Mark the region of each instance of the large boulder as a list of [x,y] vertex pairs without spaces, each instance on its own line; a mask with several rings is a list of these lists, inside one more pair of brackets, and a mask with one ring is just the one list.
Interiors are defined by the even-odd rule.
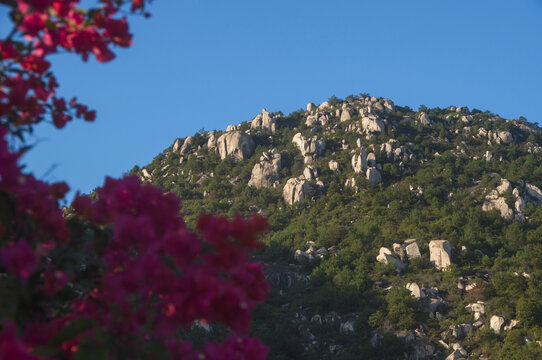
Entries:
[[383,121],[374,116],[367,116],[362,118],[361,125],[363,132],[367,134],[372,134],[381,133],[385,131],[385,125]]
[[317,125],[326,125],[330,120],[329,114],[326,112],[318,112],[313,115],[308,115],[305,124],[310,127]]
[[405,240],[403,246],[405,250],[407,258],[410,261],[415,258],[421,258],[421,254],[416,239],[407,239],[409,240]]
[[482,206],[482,211],[487,211],[498,210],[502,218],[509,220],[513,219],[514,215],[513,211],[507,203],[505,198],[493,192],[491,194],[487,195],[484,202]]
[[304,170],[303,173],[303,177],[307,180],[311,181],[316,179],[318,177],[318,173],[317,169],[313,166],[312,165],[308,165]]
[[259,114],[252,120],[251,125],[251,129],[260,128],[270,131],[274,133],[276,129],[276,122],[275,120],[266,109],[262,109],[262,112]]
[[237,131],[232,131],[224,134],[218,138],[217,143],[218,150],[220,155],[221,159],[225,159],[228,157],[232,157],[237,160],[245,159],[251,156],[255,148],[255,144],[251,136],[243,132]]
[[341,111],[340,120],[341,122],[350,120],[352,116],[353,110],[344,104]]
[[413,282],[406,284],[406,288],[411,292],[411,295],[418,299],[425,297],[425,294],[418,284],[414,282]]
[[334,160],[330,160],[328,164],[331,171],[336,174],[339,172],[339,166],[338,162]]
[[490,320],[490,326],[492,330],[496,333],[500,333],[502,330],[505,323],[505,319],[503,317],[495,315],[493,315]]
[[208,137],[207,144],[208,148],[215,148],[217,143],[217,138],[214,131],[212,131],[208,133]]
[[310,102],[308,103],[306,108],[308,112],[312,112],[316,107],[314,103]]
[[368,180],[371,185],[377,185],[381,183],[382,182],[382,178],[380,172],[374,167],[369,167],[366,172],[366,176]]
[[276,186],[278,183],[279,177],[279,173],[281,169],[281,156],[275,148],[269,152],[264,152],[260,158],[260,162],[256,164],[253,168],[251,176],[247,186],[253,186],[257,188],[265,187],[268,188]]
[[290,178],[287,182],[283,190],[283,197],[285,202],[289,205],[293,205],[294,203],[298,203],[302,204],[304,201],[310,185],[306,180],[302,179],[294,178]]
[[307,140],[301,133],[296,133],[293,138],[292,141],[301,152],[305,159],[305,163],[311,162],[311,161],[324,154],[326,146],[324,139],[320,139],[315,136]]
[[424,112],[421,112],[419,115],[418,120],[419,123],[423,125],[429,125],[433,122],[432,121],[428,115]]
[[360,154],[354,154],[352,158],[352,166],[356,174],[360,174],[365,171],[367,170],[367,154],[364,148],[361,148]]
[[391,251],[387,248],[383,247],[379,249],[379,254],[376,258],[376,260],[382,263],[387,264],[393,263],[395,265],[397,272],[401,272],[405,270],[407,265],[403,263],[398,257],[391,253]]
[[172,152],[174,153],[178,151],[180,149],[181,143],[179,138],[177,138],[174,143],[173,145]]
[[326,101],[322,103],[318,106],[318,109],[322,109],[329,108],[330,106],[329,102],[327,101]]
[[527,183],[525,183],[525,190],[528,196],[532,199],[533,199],[536,204],[542,204],[542,192],[539,188],[534,185]]
[[188,136],[185,140],[179,151],[181,155],[183,155],[189,152],[191,147],[192,139],[193,139],[192,136]]
[[434,240],[429,242],[430,258],[431,263],[438,269],[442,270],[451,265],[451,261],[452,251],[451,244],[446,240]]

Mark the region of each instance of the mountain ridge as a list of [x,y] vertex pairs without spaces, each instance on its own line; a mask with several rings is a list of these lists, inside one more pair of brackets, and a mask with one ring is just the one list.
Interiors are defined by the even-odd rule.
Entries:
[[182,213],[191,227],[201,212],[249,215],[255,211],[269,218],[270,229],[263,239],[267,246],[257,259],[267,264],[268,280],[274,285],[269,301],[255,312],[254,333],[272,347],[271,359],[370,358],[426,359],[492,358],[521,359],[542,357],[542,304],[541,300],[542,256],[542,129],[522,119],[506,120],[488,111],[451,106],[444,109],[421,107],[417,111],[395,105],[392,100],[363,95],[338,99],[334,97],[317,106],[309,102],[306,108],[287,115],[263,111],[252,120],[229,126],[225,131],[201,132],[176,141],[144,168],[134,167],[130,172],[183,198]]

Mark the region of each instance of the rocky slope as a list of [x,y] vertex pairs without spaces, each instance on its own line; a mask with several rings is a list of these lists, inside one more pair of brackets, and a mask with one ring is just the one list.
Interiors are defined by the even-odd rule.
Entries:
[[[318,106],[314,104],[288,115],[263,111],[251,120],[228,126],[226,131],[202,132],[177,141],[143,168],[136,167],[130,172],[181,196],[185,218],[191,225],[201,212],[249,215],[252,211],[268,216],[271,226],[264,240],[268,247],[256,257],[265,263],[269,281],[274,285],[269,301],[255,312],[254,332],[272,347],[271,359],[542,359],[542,146],[542,129],[524,119],[506,120],[490,112],[460,107],[411,109],[397,106],[390,100],[361,94],[341,100],[334,97]],[[210,325],[204,336],[220,336]]]

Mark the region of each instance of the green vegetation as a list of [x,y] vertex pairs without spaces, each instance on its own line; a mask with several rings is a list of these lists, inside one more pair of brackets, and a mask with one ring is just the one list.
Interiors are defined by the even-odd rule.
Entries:
[[[256,311],[253,332],[272,348],[270,359],[396,359],[413,350],[414,342],[404,340],[403,333],[422,332],[439,358],[446,358],[453,350],[444,348],[439,342],[460,343],[474,358],[509,359],[538,359],[542,356],[542,300],[542,206],[528,200],[523,210],[524,219],[505,220],[497,210],[483,211],[481,206],[488,195],[506,178],[518,189],[525,183],[542,188],[542,155],[532,148],[542,144],[541,130],[525,131],[524,120],[507,121],[489,112],[421,107],[419,113],[396,105],[394,110],[376,114],[386,121],[385,131],[369,137],[347,129],[361,122],[357,109],[363,107],[356,96],[348,96],[344,102],[334,97],[330,99],[330,122],[325,125],[305,126],[307,112],[301,110],[276,119],[277,129],[275,133],[260,129],[250,129],[256,147],[252,157],[240,161],[222,160],[215,150],[207,147],[207,133],[200,132],[193,137],[192,152],[182,155],[167,149],[144,168],[152,175],[151,182],[177,194],[183,199],[182,214],[191,228],[202,212],[247,216],[257,211],[269,219],[269,230],[263,240],[267,246],[256,258],[268,265],[268,272],[288,277],[310,275],[310,282],[275,286],[268,301]],[[306,166],[302,155],[291,140],[299,131],[307,138],[317,136],[326,140],[326,154],[312,162],[325,186],[322,190],[312,183],[304,204],[286,205],[282,197],[283,188],[289,178],[301,176]],[[276,148],[281,155],[280,185],[274,188],[256,188],[247,186],[253,168],[264,151]],[[416,238],[423,258],[413,260],[401,275],[392,266],[376,262],[379,249],[412,238]],[[351,162],[353,149],[359,155],[358,138],[367,152],[373,152],[377,163],[381,164],[382,184],[370,186],[364,174],[355,174]],[[428,242],[437,239],[449,240],[454,250],[452,264],[445,272],[435,269],[429,260]],[[473,314],[466,311],[464,306],[477,301],[486,302],[488,310],[480,319],[484,326],[471,330],[465,338],[456,340],[449,327],[464,323],[474,324]],[[433,288],[445,302],[437,307],[440,318],[427,311],[427,304],[414,298],[404,286],[413,281],[427,289]],[[306,250],[308,241],[314,242],[316,248],[337,246],[337,256],[327,254],[310,262],[292,266],[296,249]],[[493,333],[488,320],[494,315],[519,321],[514,329]],[[349,318],[355,319],[354,331],[341,331],[335,321],[313,320],[316,314],[323,319],[333,311],[340,316],[342,325]],[[357,111],[350,120],[340,122],[335,113],[344,103]],[[407,149],[399,156],[389,156],[380,145],[396,139],[395,147]],[[489,137],[500,131],[508,132],[514,138],[508,144]],[[457,288],[460,276],[479,286],[462,291]],[[433,124],[426,126],[416,122],[422,110],[431,118]],[[513,210],[515,198],[510,191],[502,196]],[[328,167],[330,159],[339,162],[339,173],[333,173]],[[344,186],[346,179],[354,178],[359,191]],[[134,167],[130,173],[142,176],[142,168]],[[245,122],[240,129],[247,130],[250,124]],[[492,160],[485,159],[489,150]]]

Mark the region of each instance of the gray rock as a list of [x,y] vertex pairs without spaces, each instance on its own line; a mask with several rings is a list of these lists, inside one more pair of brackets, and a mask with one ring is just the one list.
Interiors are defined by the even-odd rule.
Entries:
[[505,220],[510,220],[514,217],[514,213],[512,209],[508,205],[505,198],[500,196],[495,192],[490,193],[492,194],[487,195],[484,202],[482,206],[482,210],[488,212],[486,211],[498,210],[500,213],[502,218],[507,219]]
[[376,259],[380,262],[387,264],[393,263],[395,266],[397,271],[400,272],[404,271],[406,268],[406,264],[403,263],[397,256],[393,255],[389,249],[384,247],[380,248],[379,254]]
[[307,139],[299,133],[296,133],[293,138],[292,141],[297,147],[305,158],[305,162],[309,162],[324,154],[326,145],[324,139],[319,139],[315,136],[309,139]]
[[542,192],[539,188],[534,185],[527,183],[525,183],[525,190],[528,196],[533,199],[536,204],[542,204]]
[[493,315],[490,320],[490,326],[492,330],[496,333],[500,333],[502,330],[505,323],[505,319],[502,317],[495,315]]
[[260,158],[260,162],[253,167],[251,177],[248,183],[248,186],[253,186],[257,188],[265,187],[268,188],[273,187],[277,185],[279,179],[279,175],[281,168],[281,155],[277,152],[275,148],[270,152],[265,154]]
[[419,115],[418,122],[422,124],[423,125],[429,125],[433,122],[432,121],[428,115],[425,112],[421,112]]
[[466,337],[469,331],[471,331],[473,327],[471,326],[473,325],[465,323],[459,325],[453,326],[451,327],[452,331],[452,335],[457,339],[462,339]]
[[371,167],[367,169],[366,176],[368,180],[371,185],[377,185],[381,183],[382,182],[382,178],[380,172],[375,167]]
[[414,282],[410,282],[412,283],[407,283],[406,287],[411,293],[411,295],[418,299],[425,297],[425,294],[418,284]]
[[189,152],[191,147],[192,140],[192,136],[188,136],[185,140],[179,151],[181,155],[183,155]]
[[318,109],[324,109],[330,107],[329,102],[326,101],[326,102],[321,103],[318,107]]
[[295,251],[294,256],[294,260],[300,263],[307,263],[311,260],[308,254],[305,252],[299,249]]
[[353,334],[354,332],[354,321],[355,320],[351,319],[341,323],[340,328],[340,332],[344,334]]
[[318,173],[317,170],[314,166],[310,165],[309,165],[304,169],[303,173],[303,177],[307,180],[310,181],[314,180],[318,177]]
[[255,148],[255,144],[251,136],[243,132],[235,131],[231,131],[233,132],[228,132],[219,137],[217,141],[217,145],[221,159],[225,159],[228,157],[232,157],[237,160],[245,159],[251,156]]
[[208,139],[207,144],[208,148],[214,148],[216,147],[217,139],[214,131],[212,131],[208,133]]
[[356,174],[360,174],[365,171],[367,170],[367,154],[364,148],[361,148],[360,153],[361,154],[354,154],[352,158],[352,166]]
[[434,314],[439,307],[439,306],[443,305],[447,304],[446,303],[443,299],[439,297],[440,298],[431,298],[427,304],[427,309],[429,313],[430,314]]
[[490,163],[492,162],[493,156],[492,152],[488,150],[487,152],[486,150],[485,157],[487,162]]
[[501,183],[500,184],[496,189],[499,195],[500,195],[513,192],[512,191],[512,187],[510,181],[506,179],[501,179]]
[[341,113],[340,120],[341,122],[350,120],[352,116],[352,110],[349,108],[345,106],[343,106]]
[[338,174],[339,170],[339,166],[338,162],[334,160],[330,160],[328,164],[329,166],[329,168],[333,173]]
[[372,116],[369,116],[363,117],[361,123],[362,131],[367,134],[372,134],[381,133],[385,131],[385,126],[383,122],[375,116],[370,115]]
[[518,321],[514,319],[515,320],[511,320],[509,324],[505,326],[504,327],[504,331],[506,332],[511,330],[517,326],[519,322]]
[[294,203],[298,203],[302,204],[304,201],[307,193],[309,189],[309,184],[306,180],[302,179],[294,178],[290,178],[287,182],[283,190],[283,197],[285,202],[289,205],[293,205]]
[[430,258],[431,263],[438,269],[443,270],[451,264],[451,257],[452,253],[451,244],[446,240],[434,240],[429,242]]
[[251,129],[262,128],[266,130],[271,131],[273,134],[276,130],[276,121],[270,114],[266,109],[262,109],[262,112],[259,114],[252,120],[251,125]]
[[479,301],[478,302],[469,304],[464,308],[469,312],[476,313],[485,314],[487,309],[487,305],[485,302]]
[[417,244],[416,239],[410,239],[415,241],[413,241],[407,244],[406,241],[403,246],[404,246],[408,261],[409,260],[410,261],[415,258],[421,258],[421,254],[419,248]]
[[174,143],[173,145],[172,152],[174,152],[174,153],[178,151],[181,145],[180,140],[181,139],[177,138]]
[[316,107],[314,103],[310,102],[308,103],[306,108],[308,112],[312,112]]
[[143,176],[146,178],[151,178],[151,174],[149,173],[147,169],[143,168],[142,171]]
[[346,180],[344,187],[346,188],[350,188],[354,189],[355,193],[357,193],[359,189],[358,188],[356,185],[356,181],[355,178],[350,178]]

